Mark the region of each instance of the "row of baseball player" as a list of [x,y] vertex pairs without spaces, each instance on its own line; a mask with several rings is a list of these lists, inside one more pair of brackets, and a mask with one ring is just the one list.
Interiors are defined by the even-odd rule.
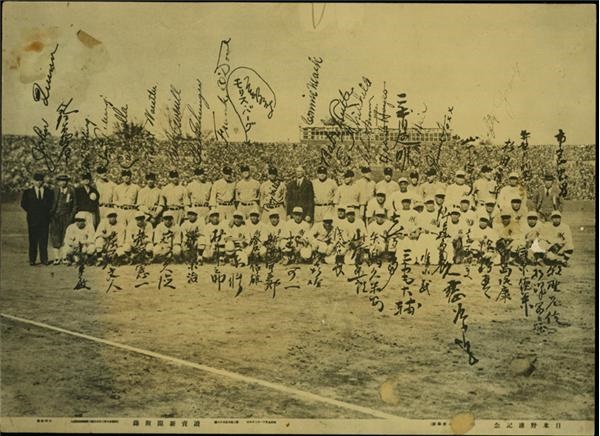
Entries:
[[507,185],[498,190],[490,167],[484,166],[481,170],[481,177],[475,180],[472,187],[466,183],[466,174],[463,170],[456,171],[453,184],[446,184],[437,180],[435,169],[428,170],[424,181],[420,182],[418,172],[394,181],[392,168],[384,168],[384,178],[378,182],[373,182],[370,167],[361,167],[361,177],[356,180],[354,170],[346,170],[341,185],[328,176],[327,168],[322,166],[317,169],[317,178],[310,180],[306,178],[302,167],[296,168],[296,177],[284,183],[279,177],[277,169],[269,167],[267,180],[262,183],[252,177],[248,166],[243,164],[240,168],[241,178],[235,182],[231,167],[223,167],[223,177],[213,183],[209,181],[203,168],[197,168],[191,181],[184,186],[180,182],[178,171],[169,172],[169,183],[162,187],[156,186],[156,174],[146,174],[146,185],[141,187],[131,181],[131,173],[127,170],[123,171],[120,184],[108,179],[105,168],[98,168],[99,178],[95,183],[99,196],[100,217],[104,217],[109,210],[116,208],[131,214],[135,209],[145,208],[155,220],[165,210],[173,210],[177,224],[182,221],[185,207],[195,207],[201,217],[206,217],[209,210],[218,209],[224,219],[230,218],[234,210],[239,210],[246,215],[251,208],[258,206],[264,211],[278,210],[281,215],[291,216],[294,207],[302,207],[307,221],[319,221],[337,205],[356,204],[360,206],[359,215],[365,219],[368,205],[376,195],[384,195],[391,208],[399,209],[402,198],[411,198],[412,202],[423,201],[429,197],[442,196],[447,207],[454,206],[465,196],[470,197],[474,205],[483,205],[486,201],[495,200],[501,209],[509,209],[512,198],[520,198],[523,204],[537,211],[543,220],[547,220],[551,211],[560,209],[560,196],[551,175],[545,176],[544,187],[530,200],[525,189],[519,182],[519,176],[516,172],[509,173]]
[[412,208],[407,200],[394,219],[390,219],[385,209],[377,207],[373,212],[373,219],[366,223],[358,217],[358,204],[339,208],[337,216],[329,213],[319,222],[312,224],[304,221],[304,211],[298,206],[293,209],[291,219],[285,220],[278,211],[269,211],[267,222],[261,220],[261,212],[256,206],[245,215],[240,211],[233,212],[231,221],[222,221],[220,211],[210,210],[206,223],[200,219],[196,210],[190,207],[186,212],[186,219],[180,226],[175,221],[175,213],[167,210],[162,216],[161,222],[153,229],[144,212],[135,211],[131,222],[124,224],[119,220],[119,211],[110,211],[96,230],[83,214],[78,213],[66,232],[62,255],[66,262],[72,262],[74,254],[96,256],[99,263],[107,255],[131,259],[143,252],[148,259],[161,260],[168,256],[178,260],[188,259],[192,250],[196,250],[205,261],[216,260],[216,256],[223,256],[239,265],[246,265],[251,259],[263,260],[269,248],[279,250],[287,260],[310,261],[316,254],[323,255],[325,263],[335,263],[340,255],[347,264],[355,263],[357,254],[361,250],[372,258],[384,255],[394,255],[401,260],[406,250],[410,250],[410,263],[424,263],[427,256],[430,264],[439,263],[441,239],[445,242],[444,256],[451,262],[461,258],[459,251],[474,250],[499,262],[497,243],[500,239],[513,252],[524,249],[532,259],[567,262],[574,251],[570,227],[562,221],[562,214],[558,211],[552,211],[550,221],[542,223],[534,210],[519,218],[508,212],[500,212],[496,223],[483,208],[476,213],[456,207],[444,216],[431,198]]

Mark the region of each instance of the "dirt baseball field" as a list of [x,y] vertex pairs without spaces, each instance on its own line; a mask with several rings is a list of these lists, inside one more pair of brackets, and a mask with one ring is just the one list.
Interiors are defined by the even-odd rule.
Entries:
[[[135,266],[119,266],[111,289],[107,270],[88,266],[83,273],[90,289],[74,290],[79,275],[75,266],[28,266],[25,217],[15,203],[2,204],[1,314],[28,320],[267,382],[260,384],[158,358],[2,316],[1,409],[2,416],[89,416],[353,418],[373,418],[368,410],[409,418],[447,418],[468,410],[478,419],[594,419],[595,298],[595,227],[594,202],[568,202],[563,220],[571,226],[575,248],[572,264],[559,275],[558,311],[565,324],[552,333],[534,333],[535,312],[524,316],[518,284],[518,271],[513,272],[509,301],[495,300],[500,291],[498,271],[491,275],[490,299],[484,295],[477,270],[471,270],[472,279],[462,278],[463,303],[468,317],[468,338],[478,363],[470,366],[467,355],[454,341],[461,336],[453,308],[443,293],[447,280],[434,279],[427,294],[413,285],[414,298],[422,305],[412,314],[395,315],[395,303],[402,295],[399,269],[380,297],[384,305],[382,312],[351,281],[353,266],[345,266],[339,278],[327,264],[322,267],[320,288],[308,283],[314,276],[310,264],[300,267],[293,282],[287,266],[275,265],[273,280],[280,279],[275,295],[266,287],[267,271],[263,264],[259,283],[250,285],[251,271],[248,267],[237,270],[230,266],[219,268],[225,277],[220,290],[210,277],[216,272],[213,264],[198,268],[198,284],[187,284],[185,265],[172,266],[172,287],[158,287],[161,265],[148,266],[148,284],[135,288]],[[364,412],[313,399],[308,393],[364,407]],[[240,272],[243,290],[237,297],[239,282],[229,283]],[[381,270],[382,281],[388,276],[385,264]],[[421,267],[413,267],[411,274],[418,277]],[[292,282],[300,288],[284,288]],[[523,372],[518,366],[532,367]]]

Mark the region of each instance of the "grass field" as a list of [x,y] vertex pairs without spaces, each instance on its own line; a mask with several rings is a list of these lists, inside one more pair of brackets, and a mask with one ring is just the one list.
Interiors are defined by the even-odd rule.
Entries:
[[[185,265],[174,267],[174,289],[156,287],[160,265],[149,266],[150,286],[135,288],[133,266],[119,267],[116,282],[123,290],[107,293],[107,271],[89,267],[85,272],[92,290],[73,291],[78,275],[74,266],[29,267],[24,216],[15,203],[2,204],[1,313],[23,318],[270,382],[397,416],[422,419],[450,417],[466,410],[479,419],[594,419],[595,303],[595,216],[593,201],[567,203],[564,220],[571,225],[576,250],[570,267],[562,271],[560,317],[571,324],[553,334],[539,335],[533,332],[533,317],[524,318],[515,276],[509,302],[494,301],[499,290],[496,274],[492,279],[492,300],[483,295],[476,271],[472,282],[463,281],[471,345],[480,362],[470,367],[466,355],[453,341],[461,335],[451,307],[443,296],[441,280],[432,281],[430,296],[412,289],[422,306],[413,317],[394,315],[393,302],[401,296],[399,273],[381,296],[386,306],[382,314],[372,306],[366,293],[357,295],[354,285],[345,280],[353,271],[346,266],[345,277],[336,278],[330,267],[323,267],[322,287],[308,286],[309,266],[303,266],[298,272],[299,289],[283,289],[289,278],[284,266],[275,266],[275,277],[282,280],[275,299],[263,283],[249,287],[250,270],[243,269],[243,292],[237,298],[226,280],[220,292],[210,278],[213,266],[200,267],[198,285],[187,285]],[[163,360],[1,317],[2,341],[1,384],[2,416],[232,417],[343,418],[374,418],[370,414],[192,368],[175,365]],[[530,376],[517,375],[510,369],[513,358],[537,356],[536,369]],[[234,269],[222,268],[229,278]]]

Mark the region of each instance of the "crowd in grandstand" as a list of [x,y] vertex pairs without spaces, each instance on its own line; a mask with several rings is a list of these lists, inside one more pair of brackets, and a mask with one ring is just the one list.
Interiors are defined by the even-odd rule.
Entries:
[[238,266],[273,258],[286,263],[309,262],[319,256],[326,263],[348,263],[379,260],[407,259],[414,264],[460,263],[481,260],[496,264],[509,260],[567,264],[574,248],[570,228],[562,220],[562,199],[554,175],[545,174],[541,186],[529,191],[522,185],[519,172],[509,172],[505,186],[497,186],[492,167],[483,164],[472,184],[465,183],[468,175],[462,170],[455,171],[452,183],[441,182],[434,167],[421,174],[416,169],[398,177],[391,167],[384,167],[382,180],[375,181],[370,167],[346,168],[339,184],[324,165],[317,168],[317,176],[311,180],[300,165],[292,177],[283,178],[276,167],[269,167],[264,178],[256,179],[249,165],[243,163],[237,172],[230,166],[223,167],[218,180],[210,180],[204,167],[196,167],[188,183],[181,183],[179,171],[168,171],[168,183],[157,185],[157,173],[147,172],[142,183],[134,183],[131,170],[122,170],[118,180],[113,180],[105,167],[96,167],[95,175],[84,173],[73,183],[68,175],[60,175],[54,181],[39,172],[33,176],[33,187],[23,191],[21,205],[26,212],[29,229],[29,259],[31,265],[36,265],[38,250],[42,264],[50,264],[46,246],[50,238],[53,264],[80,262],[95,263],[132,263],[141,257],[150,261],[187,261],[192,258],[205,262],[230,262]]

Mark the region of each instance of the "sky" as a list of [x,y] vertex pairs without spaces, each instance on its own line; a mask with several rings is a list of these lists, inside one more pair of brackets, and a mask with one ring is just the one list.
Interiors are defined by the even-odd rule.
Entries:
[[[56,134],[57,108],[70,100],[69,128],[82,128],[87,119],[101,126],[105,108],[104,97],[118,107],[127,105],[129,119],[143,122],[150,105],[147,90],[156,85],[156,121],[150,130],[162,137],[175,101],[169,92],[171,85],[181,91],[183,132],[189,132],[190,107],[198,112],[197,84],[200,80],[205,104],[202,117],[202,129],[213,131],[226,121],[217,65],[222,40],[229,40],[229,69],[224,87],[230,94],[227,117],[231,141],[243,139],[244,124],[252,141],[296,141],[310,102],[306,90],[315,66],[308,58],[321,58],[315,102],[315,125],[328,116],[330,101],[367,78],[372,83],[365,97],[382,106],[384,81],[390,103],[395,104],[397,93],[406,92],[410,123],[424,118],[423,125],[432,127],[442,120],[449,106],[453,108],[452,131],[462,136],[489,137],[500,143],[509,138],[518,141],[521,129],[531,132],[530,143],[553,143],[558,128],[565,130],[568,144],[595,143],[596,56],[595,5],[547,5],[371,4],[271,3],[267,4],[155,3],[61,3],[3,2],[2,133],[31,134],[47,120],[51,133]],[[48,107],[33,98],[34,83],[45,89],[51,54],[57,44]],[[256,95],[257,86],[264,100],[256,99],[245,116],[243,99]]]

